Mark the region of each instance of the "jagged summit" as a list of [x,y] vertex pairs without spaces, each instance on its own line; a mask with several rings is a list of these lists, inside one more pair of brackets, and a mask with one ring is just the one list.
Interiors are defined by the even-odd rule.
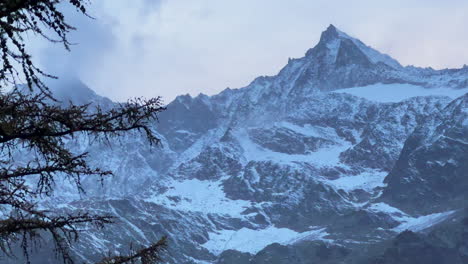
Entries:
[[343,40],[348,39],[354,41],[359,41],[359,40],[350,36],[346,33],[340,30],[332,24],[330,24],[325,31],[322,32],[321,37],[319,42],[329,42],[335,40]]
[[[358,39],[354,38],[338,29],[334,25],[330,25],[321,35],[320,40],[316,46],[308,50],[303,58],[289,61],[287,66],[278,75],[279,79],[289,79],[287,88],[293,90],[298,94],[307,94],[312,90],[316,90],[329,91],[344,88],[363,86],[378,83],[407,83],[405,82],[417,83],[421,80],[417,77],[413,78],[412,74],[405,72],[405,68],[400,65],[397,61],[387,55],[381,53],[366,45]],[[281,90],[285,90],[285,85],[279,85]]]
[[352,37],[343,31],[342,31],[336,27],[332,24],[330,24],[325,31],[323,31],[321,35],[320,42],[325,41],[329,41],[334,39],[338,39],[342,40],[346,39],[360,42],[360,40],[356,38]]
[[330,24],[328,28],[324,31],[323,31],[321,35],[320,42],[326,42],[331,41],[334,39],[340,38],[339,37],[340,35],[338,30],[334,25]]
[[265,104],[280,97],[296,98],[301,100],[319,91],[326,92],[346,88],[361,87],[378,84],[407,84],[427,88],[451,88],[462,89],[468,87],[468,78],[466,72],[467,68],[447,70],[435,70],[408,66],[404,67],[396,60],[368,46],[358,39],[351,36],[331,24],[321,35],[319,42],[312,48],[307,51],[304,57],[293,59],[289,59],[287,65],[275,76],[262,76],[255,79],[247,86],[240,89],[226,90],[215,97],[221,101],[230,101],[228,94],[241,94],[245,92],[245,98],[250,101],[258,103],[261,98],[272,97],[264,100]]
[[325,56],[329,58],[328,63],[335,64],[338,66],[342,66],[358,64],[369,67],[370,65],[381,63],[394,69],[398,69],[402,67],[400,63],[386,54],[383,54],[368,46],[358,39],[353,37],[338,29],[331,23],[326,30],[322,32],[320,40],[318,44],[307,52],[306,56],[321,55],[326,54]]

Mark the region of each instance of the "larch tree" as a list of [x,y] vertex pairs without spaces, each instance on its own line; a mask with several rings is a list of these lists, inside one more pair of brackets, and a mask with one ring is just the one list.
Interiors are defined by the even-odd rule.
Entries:
[[[44,196],[50,196],[54,188],[54,181],[59,177],[66,177],[72,180],[80,192],[84,191],[81,181],[82,176],[95,176],[97,181],[109,176],[112,172],[89,166],[86,160],[87,153],[74,154],[64,143],[65,138],[82,134],[99,139],[107,139],[120,136],[131,131],[139,131],[145,135],[149,143],[158,144],[159,140],[152,132],[150,125],[157,117],[158,113],[164,110],[160,98],[131,100],[126,103],[116,104],[114,108],[106,110],[94,105],[58,104],[42,78],[57,78],[36,67],[28,49],[25,36],[29,34],[35,34],[59,45],[68,50],[70,46],[67,36],[74,28],[67,23],[65,16],[60,10],[60,5],[72,5],[80,15],[88,16],[86,9],[91,2],[84,0],[0,0],[0,39],[1,45],[0,90],[0,250],[6,257],[14,257],[12,245],[20,245],[22,253],[28,263],[31,248],[37,240],[44,236],[51,237],[60,258],[64,263],[74,263],[73,255],[69,247],[79,238],[81,226],[93,224],[97,229],[113,223],[115,219],[109,215],[95,215],[88,212],[73,214],[66,214],[38,209],[37,200]],[[166,246],[166,240],[163,238],[151,245],[137,250],[132,250],[128,255],[108,256],[101,260],[99,264],[136,263],[159,263],[162,252]],[[19,151],[35,152],[34,159],[20,165],[15,160],[15,154]],[[37,184],[30,184],[32,180]]]

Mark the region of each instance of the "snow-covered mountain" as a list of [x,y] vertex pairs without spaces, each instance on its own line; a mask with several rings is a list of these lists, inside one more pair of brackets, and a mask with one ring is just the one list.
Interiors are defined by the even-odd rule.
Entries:
[[[425,233],[449,226],[455,235],[444,237],[443,241],[459,241],[466,215],[468,187],[468,68],[444,70],[403,66],[389,56],[379,52],[330,25],[322,34],[320,41],[301,58],[292,60],[275,76],[259,77],[246,87],[239,89],[227,89],[216,95],[180,96],[168,105],[154,129],[163,142],[159,148],[151,148],[143,138],[135,134],[124,136],[119,142],[109,145],[88,141],[84,136],[68,143],[76,151],[89,151],[92,164],[114,170],[116,176],[101,187],[92,179],[83,180],[89,189],[87,197],[78,197],[66,183],[61,184],[54,201],[46,201],[43,205],[70,211],[84,208],[115,215],[121,220],[103,231],[85,230],[74,249],[78,259],[91,262],[109,252],[124,252],[130,242],[145,244],[167,234],[170,240],[167,262],[172,263],[364,263],[374,256],[376,263],[399,263],[398,258],[408,257],[393,254],[389,241],[400,241],[407,238],[425,240]],[[74,84],[74,93],[85,88],[87,101],[113,103],[87,90],[83,84]],[[468,257],[467,247],[455,242],[460,249],[453,255],[454,263],[463,263]],[[63,101],[69,100],[68,93],[62,93]]]

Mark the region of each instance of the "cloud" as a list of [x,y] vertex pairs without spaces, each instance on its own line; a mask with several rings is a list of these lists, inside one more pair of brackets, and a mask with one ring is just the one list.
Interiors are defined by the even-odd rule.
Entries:
[[59,44],[51,44],[47,45],[40,51],[39,56],[40,62],[47,71],[57,76],[68,75],[78,75],[82,72],[88,69],[98,70],[104,60],[115,50],[117,38],[112,31],[112,25],[109,20],[105,23],[100,19],[92,19],[79,14],[72,8],[68,6],[63,10],[68,23],[78,29],[69,33],[69,41],[74,44],[71,46],[72,52],[68,52]]
[[300,57],[318,41],[320,34],[330,23],[379,50],[389,54],[404,64],[414,64],[418,66],[432,66],[436,68],[459,67],[468,62],[468,55],[465,51],[468,39],[463,31],[468,21],[468,2],[460,0],[437,1],[433,0],[405,0],[385,1],[363,0],[350,1],[326,0],[255,0],[200,0],[196,1],[182,0],[159,1],[143,0],[103,0],[94,2],[91,12],[97,19],[93,20],[74,14],[71,21],[79,29],[72,37],[78,44],[69,55],[56,51],[57,47],[43,49],[40,56],[50,70],[75,74],[99,93],[117,100],[123,100],[135,96],[151,96],[163,95],[167,103],[179,94],[217,93],[228,86],[233,88],[245,86],[258,75],[274,75],[286,64],[288,57]]

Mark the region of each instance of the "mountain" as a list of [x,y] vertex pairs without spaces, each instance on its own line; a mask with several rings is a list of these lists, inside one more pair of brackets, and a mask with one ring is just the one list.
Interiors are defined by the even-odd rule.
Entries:
[[[467,158],[468,148],[468,93],[453,101],[445,107],[438,118],[429,120],[418,127],[406,141],[398,160],[385,180],[387,187],[383,192],[382,199],[394,204],[399,208],[422,213],[445,209],[456,208],[462,204],[468,205],[468,180],[467,176],[468,168]],[[413,203],[407,203],[410,199]]]
[[[390,57],[377,51],[330,25],[322,34],[319,43],[299,59],[293,59],[275,76],[260,76],[245,88],[227,89],[216,95],[180,96],[170,103],[153,126],[163,144],[154,150],[139,134],[129,134],[112,143],[93,142],[82,136],[68,142],[70,148],[77,152],[89,151],[91,164],[115,171],[115,177],[106,182],[104,187],[98,186],[92,177],[83,180],[89,196],[79,197],[67,182],[57,184],[56,196],[42,202],[42,206],[66,212],[86,209],[115,215],[119,222],[100,231],[91,229],[83,231],[80,241],[74,245],[74,252],[80,261],[90,262],[103,256],[104,252],[124,253],[130,243],[147,244],[164,234],[170,237],[167,263],[366,263],[398,263],[406,255],[397,255],[402,245],[418,243],[439,256],[450,253],[452,264],[463,263],[467,256],[462,237],[466,236],[462,213],[467,207],[467,114],[468,68],[440,70],[403,66]],[[73,82],[74,95],[63,92],[63,102],[76,99],[92,102],[107,101],[79,82]],[[432,240],[437,231],[445,234]],[[398,98],[385,96],[397,92]],[[426,254],[415,249],[414,254]]]

